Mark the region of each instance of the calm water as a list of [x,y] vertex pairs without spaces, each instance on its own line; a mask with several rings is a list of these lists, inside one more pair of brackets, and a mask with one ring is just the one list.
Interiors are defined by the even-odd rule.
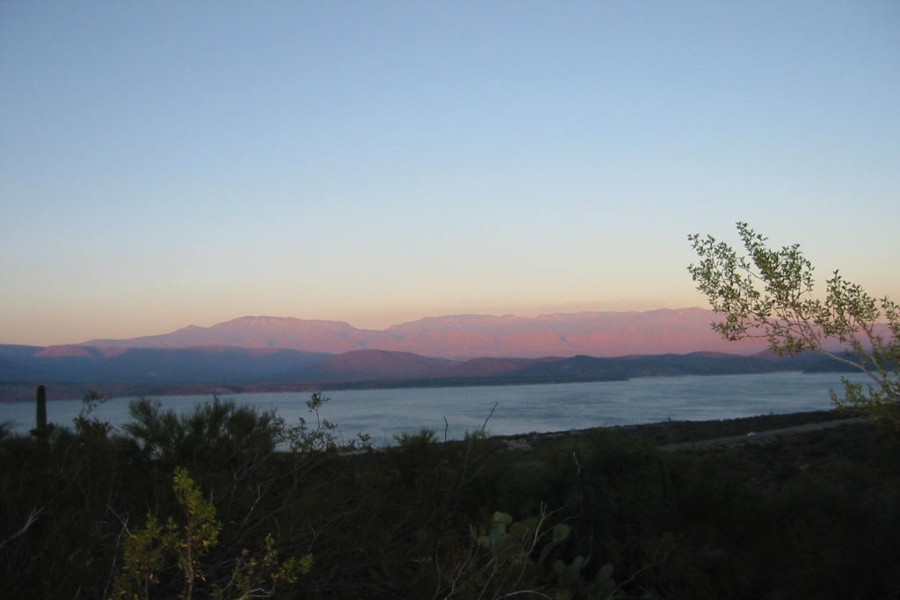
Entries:
[[[701,420],[724,419],[764,414],[809,411],[831,408],[829,389],[841,390],[840,374],[773,373],[761,375],[696,376],[644,378],[629,381],[487,387],[365,390],[324,392],[330,399],[320,411],[321,417],[337,423],[340,436],[349,440],[358,432],[370,434],[377,445],[391,443],[395,434],[429,428],[452,439],[479,428],[487,421],[486,430],[492,435],[503,435],[658,422],[668,420]],[[289,422],[312,417],[305,406],[309,393],[239,394],[226,398],[264,410],[275,410]],[[0,404],[0,421],[13,421],[16,431],[27,431],[34,424],[34,405],[30,403]],[[128,421],[128,405],[131,398],[118,398],[105,402],[92,415],[117,426]],[[50,401],[48,405],[48,421],[69,426],[81,408],[81,401]],[[197,404],[209,400],[210,396],[179,396],[161,398],[162,405],[184,412]]]

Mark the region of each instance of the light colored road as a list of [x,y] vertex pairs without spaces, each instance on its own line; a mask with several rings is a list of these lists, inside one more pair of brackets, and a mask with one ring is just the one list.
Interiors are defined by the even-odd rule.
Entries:
[[769,430],[719,438],[671,444],[660,446],[661,451],[672,451],[696,449],[744,443],[751,443],[763,439],[769,439],[787,435],[803,433],[865,422],[864,418],[851,418],[847,419],[813,423],[778,429]]

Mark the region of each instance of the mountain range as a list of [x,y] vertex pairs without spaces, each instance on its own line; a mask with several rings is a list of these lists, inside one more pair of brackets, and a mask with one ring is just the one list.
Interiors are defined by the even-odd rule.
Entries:
[[360,387],[467,385],[614,380],[640,376],[698,374],[755,373],[783,370],[835,370],[838,365],[814,354],[788,359],[772,356],[760,341],[724,342],[708,327],[714,316],[710,310],[690,309],[640,312],[554,314],[538,317],[463,315],[428,318],[379,330],[359,329],[342,322],[270,317],[243,317],[209,327],[189,326],[167,334],[119,340],[92,340],[78,344],[47,346],[0,345],[0,401],[32,399],[35,383],[49,384],[52,397],[79,397],[90,390],[112,395],[151,395]]
[[[207,327],[189,326],[170,333],[121,340],[95,339],[77,345],[105,348],[183,348],[221,346],[261,349],[283,349],[330,354],[372,349],[415,353],[423,356],[461,360],[479,357],[516,357],[571,356],[582,354],[601,357],[640,354],[685,353],[697,351],[714,351],[747,354],[762,350],[766,345],[756,340],[736,343],[723,340],[709,327],[715,316],[711,311],[698,308],[664,309],[641,312],[586,312],[546,315],[535,317],[475,315],[461,315],[432,317],[392,326],[382,330],[359,329],[345,322],[276,317],[248,316]],[[78,353],[76,347],[46,348],[48,354]]]

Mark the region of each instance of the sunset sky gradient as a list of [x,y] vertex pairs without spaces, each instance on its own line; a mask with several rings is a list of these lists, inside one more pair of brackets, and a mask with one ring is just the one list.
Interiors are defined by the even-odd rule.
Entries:
[[735,241],[734,221],[747,221],[778,245],[799,242],[824,279],[835,267],[876,294],[900,297],[900,2],[886,0],[754,2],[691,1],[303,2],[50,2],[12,0],[0,6],[0,343],[51,344],[162,333],[190,324],[206,326],[246,314],[341,320],[372,329],[429,315],[462,313],[517,314],[706,306],[685,268],[694,259],[685,236],[696,231]]

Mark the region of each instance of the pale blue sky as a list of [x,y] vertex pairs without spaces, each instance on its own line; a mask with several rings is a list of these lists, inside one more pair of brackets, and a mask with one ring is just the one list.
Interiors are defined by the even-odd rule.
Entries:
[[0,4],[0,342],[45,344],[160,333],[192,323],[202,326],[249,314],[345,320],[362,327],[379,327],[428,315],[470,312],[530,314],[575,310],[703,306],[684,267],[693,259],[685,236],[698,231],[733,240],[735,220],[748,221],[779,245],[799,242],[824,276],[836,267],[874,292],[900,298],[900,107],[900,4],[897,0],[729,2],[610,1],[384,2],[13,2]]

